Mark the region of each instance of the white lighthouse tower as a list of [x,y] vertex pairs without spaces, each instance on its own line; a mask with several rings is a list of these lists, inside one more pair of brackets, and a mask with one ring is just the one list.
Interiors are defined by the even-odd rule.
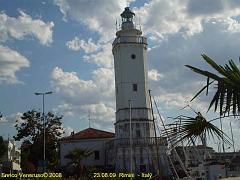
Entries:
[[128,172],[152,171],[157,168],[159,159],[157,156],[156,140],[149,94],[147,82],[148,78],[147,55],[147,39],[142,36],[142,31],[135,26],[134,19],[135,14],[127,6],[121,16],[122,20],[120,29],[116,33],[116,37],[114,41],[112,50],[114,58],[116,98],[116,112],[115,135],[115,166],[116,170]]
[[114,56],[115,78],[116,98],[116,121],[115,126],[116,134],[116,138],[129,138],[128,129],[124,128],[129,125],[129,105],[131,105],[131,114],[133,131],[132,132],[132,138],[147,137],[153,137],[154,135],[151,111],[150,104],[150,100],[148,91],[147,80],[147,74],[148,70],[147,63],[147,39],[142,36],[142,32],[134,27],[133,19],[135,14],[127,7],[121,15],[122,19],[122,25],[120,30],[116,34],[117,36],[113,43],[113,47],[112,51]]

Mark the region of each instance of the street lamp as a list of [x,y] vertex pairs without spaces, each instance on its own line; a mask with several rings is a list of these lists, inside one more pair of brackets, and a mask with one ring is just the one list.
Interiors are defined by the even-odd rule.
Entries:
[[45,95],[48,95],[54,93],[51,91],[47,91],[49,92],[43,92],[45,93],[39,92],[33,93],[36,95],[42,95],[43,99],[42,98],[43,102],[42,100],[43,104],[42,103],[43,110],[42,108],[43,114],[42,112],[43,116],[43,124],[44,128],[43,139],[43,157],[44,163],[43,161],[44,165],[44,173],[45,171],[45,164],[46,154],[45,150],[46,152],[45,137],[45,125],[46,127],[45,120],[45,110],[44,112],[45,104]]

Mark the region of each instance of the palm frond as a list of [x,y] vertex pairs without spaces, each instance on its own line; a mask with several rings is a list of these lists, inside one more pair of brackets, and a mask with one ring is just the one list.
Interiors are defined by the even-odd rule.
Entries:
[[169,126],[163,134],[167,136],[172,143],[173,146],[177,146],[181,142],[195,141],[200,138],[201,139],[205,133],[206,134],[211,135],[212,138],[216,137],[220,139],[223,139],[224,142],[230,145],[231,144],[229,139],[227,135],[221,130],[217,127],[210,122],[212,121],[208,121],[202,116],[203,115],[199,112],[196,117],[192,117],[183,119],[179,118],[179,119],[181,123],[176,124],[176,126]]
[[[217,81],[217,89],[210,103],[208,110],[209,111],[212,107],[214,104],[214,111],[216,112],[219,106],[220,115],[223,116],[230,113],[230,112],[234,115],[239,115],[240,113],[240,71],[238,67],[236,65],[233,60],[229,60],[228,65],[227,63],[224,67],[214,62],[211,58],[204,54],[202,56],[205,61],[215,70],[222,76],[219,76],[215,74],[208,71],[205,71],[195,67],[188,65],[184,65],[189,68],[193,71],[206,77],[207,77],[207,83],[191,100],[191,101],[195,99],[197,97],[206,89],[208,95],[208,90],[210,85],[215,81]],[[214,80],[210,82],[209,83],[210,79]]]

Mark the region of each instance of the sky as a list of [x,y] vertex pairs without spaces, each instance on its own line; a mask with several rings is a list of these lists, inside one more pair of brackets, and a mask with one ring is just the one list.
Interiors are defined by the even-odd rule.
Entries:
[[[54,93],[46,96],[45,110],[53,112],[57,115],[63,115],[63,127],[65,131],[64,135],[68,135],[73,131],[77,132],[89,127],[89,113],[90,115],[90,127],[114,132],[115,112],[115,93],[112,45],[116,31],[116,21],[120,22],[120,15],[127,5],[136,13],[135,22],[143,32],[143,36],[148,37],[148,84],[157,103],[160,111],[166,123],[172,122],[171,117],[175,117],[181,114],[188,115],[195,115],[190,109],[181,110],[206,82],[205,78],[195,74],[183,65],[187,64],[208,70],[212,69],[201,59],[201,54],[206,54],[220,64],[226,64],[228,60],[233,59],[239,66],[240,28],[240,2],[236,0],[154,0],[53,0],[36,1],[24,0],[19,1],[9,0],[0,0],[0,111],[3,115],[0,124],[0,134],[6,138],[15,135],[16,131],[14,127],[15,121],[21,117],[22,113],[32,109],[42,111],[42,98],[33,94],[37,92],[54,91]],[[190,104],[196,111],[201,111],[208,120],[218,117],[218,113],[206,112],[211,98],[211,92],[209,96],[202,95]],[[230,121],[232,122],[234,135],[237,149],[240,150],[240,142],[238,129],[240,125],[237,119],[223,119],[223,129],[230,137]],[[159,118],[157,118],[158,127],[162,128]],[[217,142],[211,142],[211,146],[216,146]],[[219,122],[213,122],[218,126]]]

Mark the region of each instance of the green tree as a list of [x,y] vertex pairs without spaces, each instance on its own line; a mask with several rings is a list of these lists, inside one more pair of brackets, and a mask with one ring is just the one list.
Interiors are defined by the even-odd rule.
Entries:
[[84,172],[84,167],[82,163],[82,160],[85,159],[91,155],[94,152],[86,149],[84,149],[77,148],[73,150],[68,153],[65,157],[66,158],[70,160],[69,164],[73,169],[73,174],[78,178],[82,176]]
[[0,136],[0,158],[6,153],[7,149],[7,148],[6,144],[5,144],[2,136]]
[[[25,157],[27,154],[28,158],[24,157],[26,162],[28,161],[32,163],[33,163],[36,167],[39,161],[39,160],[43,160],[43,134],[44,130],[43,117],[42,113],[34,110],[30,110],[32,111],[24,112],[19,122],[18,120],[15,126],[17,131],[16,137],[15,135],[14,138],[17,142],[21,140],[28,144],[27,149],[25,149]],[[61,122],[62,116],[56,116],[52,113],[50,112],[45,115],[45,130],[46,158],[53,168],[56,164],[54,165],[51,163],[56,162],[57,147],[58,145],[57,143],[63,132],[63,130],[61,126],[62,124]]]
[[[208,95],[208,89],[211,84],[213,84],[213,82],[217,82],[215,95],[213,97],[210,103],[208,111],[214,104],[214,111],[216,112],[219,106],[220,114],[220,116],[225,116],[230,114],[228,113],[231,113],[235,116],[240,114],[240,71],[236,64],[235,64],[233,60],[229,60],[229,64],[225,64],[225,66],[223,66],[216,64],[214,60],[213,60],[209,57],[207,55],[203,54],[202,56],[204,61],[205,61],[215,70],[220,74],[220,76],[216,74],[188,65],[185,66],[189,68],[195,72],[204,76],[207,77],[207,84],[195,95],[191,101],[194,99],[201,93],[206,89]],[[210,83],[210,80],[214,80],[212,81]]]

